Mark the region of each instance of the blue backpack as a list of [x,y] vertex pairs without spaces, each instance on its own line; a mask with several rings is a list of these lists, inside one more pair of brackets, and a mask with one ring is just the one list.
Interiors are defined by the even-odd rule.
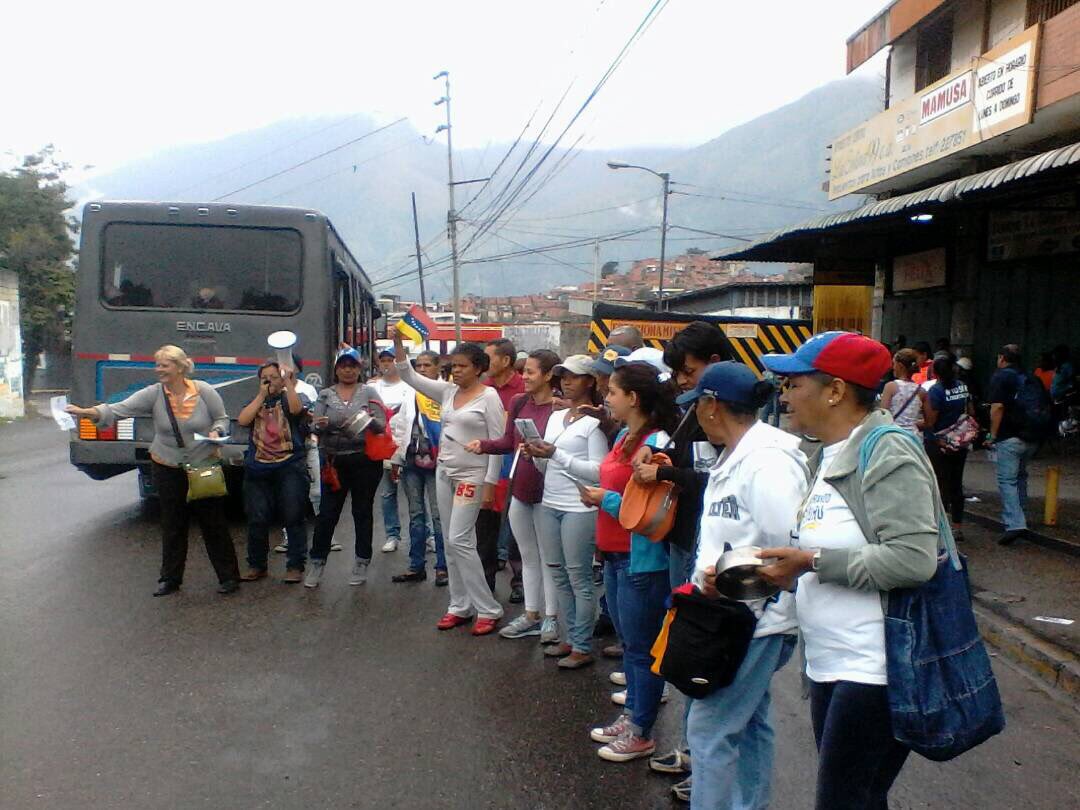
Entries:
[[1019,385],[1014,401],[1014,414],[1018,436],[1025,441],[1037,443],[1044,441],[1053,433],[1054,425],[1051,399],[1041,381],[1033,375],[1018,373]]
[[[949,761],[1004,730],[1005,719],[997,684],[973,613],[965,560],[959,555],[945,511],[935,489],[934,494],[939,530],[939,542],[944,548],[935,575],[920,587],[889,590],[885,624],[887,694],[895,740],[932,761]],[[859,471],[863,473],[880,437],[894,432],[918,443],[916,436],[892,424],[871,429],[860,448]]]

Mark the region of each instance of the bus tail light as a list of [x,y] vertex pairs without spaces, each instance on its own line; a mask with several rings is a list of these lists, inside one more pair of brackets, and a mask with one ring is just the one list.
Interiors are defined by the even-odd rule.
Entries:
[[79,438],[83,440],[96,440],[98,437],[98,431],[95,425],[90,419],[84,418],[80,418],[78,432]]
[[119,440],[130,441],[134,440],[134,418],[118,419],[116,425],[116,438]]
[[97,438],[100,440],[116,440],[117,436],[117,428],[115,423],[108,427],[101,427],[97,429]]

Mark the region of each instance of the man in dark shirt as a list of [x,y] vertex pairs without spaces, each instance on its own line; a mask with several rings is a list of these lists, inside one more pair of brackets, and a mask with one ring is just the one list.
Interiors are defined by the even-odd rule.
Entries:
[[[504,455],[502,471],[494,502],[484,504],[478,516],[476,527],[478,543],[478,550],[489,586],[494,590],[495,576],[500,560],[505,564],[508,560],[512,570],[510,603],[520,603],[524,601],[521,577],[521,558],[509,526],[509,521],[502,521],[502,507],[509,497],[509,471],[512,464],[513,454]],[[524,380],[514,367],[517,357],[514,343],[504,337],[487,342],[485,349],[490,363],[485,382],[496,390],[509,419],[511,403],[515,396],[524,392]]]
[[1002,521],[1006,530],[997,542],[1007,546],[1024,535],[1027,529],[1024,508],[1027,497],[1027,463],[1035,453],[1037,445],[1021,438],[1022,417],[1016,399],[1024,380],[1019,346],[1007,343],[1000,351],[997,360],[998,369],[991,379],[988,397],[990,405],[990,432],[985,445],[996,452],[996,476],[1002,504]]

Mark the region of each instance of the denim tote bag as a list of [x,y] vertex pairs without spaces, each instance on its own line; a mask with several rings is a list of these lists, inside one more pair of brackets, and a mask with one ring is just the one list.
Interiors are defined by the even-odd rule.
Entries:
[[[890,590],[885,621],[887,689],[894,738],[904,746],[933,761],[949,761],[1004,730],[1005,719],[997,685],[972,609],[966,564],[958,551],[936,487],[934,493],[942,553],[934,577],[917,588]],[[898,433],[918,442],[912,434],[891,424],[870,431],[860,449],[859,471],[863,472],[879,438],[886,433]]]

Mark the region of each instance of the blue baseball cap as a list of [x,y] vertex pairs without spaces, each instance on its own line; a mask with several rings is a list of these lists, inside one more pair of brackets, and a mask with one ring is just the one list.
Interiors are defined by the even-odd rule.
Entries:
[[340,352],[335,360],[335,366],[343,362],[352,362],[358,365],[362,365],[362,361],[360,355],[357,350],[353,348],[349,348]]
[[394,351],[389,349],[381,349],[377,355],[378,359],[382,359],[383,357],[387,357],[393,359],[397,356]]
[[615,361],[619,358],[631,354],[631,350],[625,347],[618,345],[608,345],[601,352],[592,362],[592,372],[611,376],[615,369]]
[[697,400],[700,396],[709,396],[719,401],[756,407],[755,388],[759,380],[752,370],[742,363],[735,361],[724,361],[709,365],[702,373],[695,387],[677,397],[677,404],[686,405]]
[[816,335],[808,340],[792,354],[767,354],[762,357],[762,362],[767,369],[781,376],[807,374],[819,371],[872,390],[877,389],[884,375],[892,366],[892,354],[883,344],[863,335],[840,331],[831,331]]

